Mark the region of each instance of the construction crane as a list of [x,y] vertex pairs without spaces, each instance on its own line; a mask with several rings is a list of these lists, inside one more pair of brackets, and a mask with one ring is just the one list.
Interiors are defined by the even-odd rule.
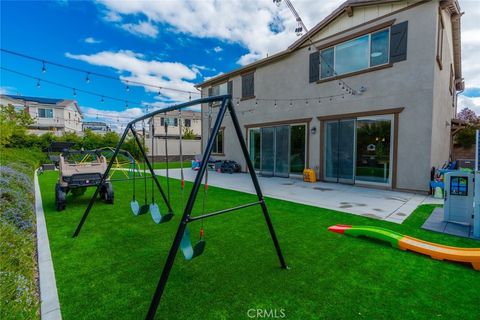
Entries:
[[[307,27],[306,27],[298,13],[294,7],[290,0],[283,0],[287,6],[292,13],[294,15],[298,25],[297,26],[295,30],[296,35],[299,36],[303,35],[304,30],[307,34],[308,30]],[[280,7],[282,0],[273,0],[273,3]]]

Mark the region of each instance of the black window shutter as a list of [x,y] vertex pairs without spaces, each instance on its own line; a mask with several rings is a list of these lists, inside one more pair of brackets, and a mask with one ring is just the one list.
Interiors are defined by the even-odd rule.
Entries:
[[311,53],[309,59],[309,81],[310,83],[315,82],[319,80],[319,74],[320,70],[319,69],[320,65],[320,61],[319,50],[315,52]]
[[252,73],[242,76],[242,98],[246,98],[253,97],[254,95],[254,73]]
[[407,49],[408,21],[407,21],[391,26],[390,50],[390,62],[392,63],[401,61],[406,60],[407,56]]
[[228,81],[227,86],[227,94],[228,94],[232,95],[233,89],[233,83],[232,81]]

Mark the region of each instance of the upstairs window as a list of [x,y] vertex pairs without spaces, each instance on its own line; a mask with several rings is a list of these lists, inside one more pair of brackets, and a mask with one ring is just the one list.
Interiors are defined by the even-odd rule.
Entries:
[[339,75],[347,74],[377,66],[389,63],[389,51],[390,29],[385,29],[377,32],[361,36],[325,49],[320,51],[320,78],[323,79]]
[[[214,96],[230,94],[232,94],[232,81],[229,81],[224,83],[210,87],[208,90],[208,95],[209,97]],[[220,102],[218,101],[211,104],[212,106],[216,106],[220,104]]]
[[187,127],[191,127],[191,119],[184,119],[184,126]]
[[53,118],[53,109],[49,108],[39,108],[38,110],[38,114],[39,118]]
[[245,99],[252,98],[255,96],[254,89],[254,73],[252,72],[253,73],[249,73],[242,76],[242,98]]

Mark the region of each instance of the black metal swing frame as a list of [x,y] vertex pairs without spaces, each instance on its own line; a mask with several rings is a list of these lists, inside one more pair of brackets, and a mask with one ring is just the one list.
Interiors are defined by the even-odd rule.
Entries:
[[[204,152],[202,158],[200,167],[197,174],[174,239],[160,277],[147,314],[145,319],[153,319],[155,315],[163,293],[178,250],[179,250],[181,240],[188,223],[248,207],[256,205],[260,205],[276,251],[280,264],[281,268],[288,269],[288,267],[283,256],[260,186],[243,137],[242,130],[237,117],[232,101],[231,95],[220,95],[211,97],[203,98],[161,109],[137,118],[128,123],[116,147],[113,155],[102,178],[101,182],[95,191],[72,237],[78,236],[91,210],[100,191],[100,187],[107,178],[117,155],[129,132],[131,132],[140,150],[142,158],[144,159],[167,208],[169,213],[173,213],[170,203],[155,174],[152,166],[141,143],[134,126],[138,122],[152,117],[158,114],[181,109],[201,104],[208,103],[221,102],[218,113]],[[191,217],[194,204],[204,176],[213,147],[215,139],[218,133],[227,110],[229,111],[233,125],[245,159],[249,173],[257,195],[258,200],[254,202],[226,209]]]

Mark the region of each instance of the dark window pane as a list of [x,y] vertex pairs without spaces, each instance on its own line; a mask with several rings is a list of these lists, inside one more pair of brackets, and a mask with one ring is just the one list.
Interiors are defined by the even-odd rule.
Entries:
[[249,141],[250,149],[250,157],[253,163],[254,168],[259,170],[260,168],[260,130],[258,129],[251,129],[250,132],[250,137]]
[[290,173],[302,173],[305,168],[305,141],[306,125],[297,125],[291,126],[290,141]]
[[185,127],[191,127],[191,119],[185,119],[184,122]]
[[321,67],[321,78],[327,78],[333,76],[334,55],[334,50],[333,48],[329,48],[321,51],[320,59]]
[[388,55],[389,41],[389,30],[388,29],[375,33],[371,34],[370,66],[374,66],[384,64],[388,62],[388,58],[389,54]]
[[254,97],[254,73],[250,73],[243,76],[242,77],[242,98]]

